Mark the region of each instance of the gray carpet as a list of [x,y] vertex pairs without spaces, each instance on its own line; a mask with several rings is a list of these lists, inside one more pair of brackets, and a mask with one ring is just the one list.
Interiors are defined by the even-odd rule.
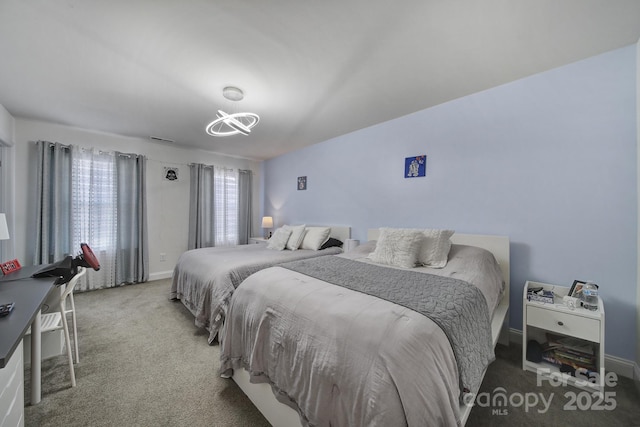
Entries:
[[[41,404],[28,406],[30,391],[28,366],[26,371],[25,402],[25,425],[33,426],[268,426],[267,422],[232,381],[219,378],[216,374],[218,366],[218,346],[207,345],[207,334],[193,325],[193,318],[181,303],[168,301],[170,281],[162,280],[149,283],[77,294],[76,299],[79,322],[80,363],[76,365],[77,387],[71,389],[65,355],[43,361],[43,396]],[[579,389],[567,387],[536,386],[535,374],[521,371],[520,346],[498,347],[498,358],[490,367],[481,391],[492,398],[497,387],[503,387],[513,404],[504,407],[485,404],[473,409],[467,426],[640,426],[640,396],[632,381],[623,378],[616,387],[606,390],[614,394],[616,410],[565,410],[564,406],[569,400],[565,393],[580,393]],[[532,401],[532,393],[542,394],[547,401],[553,394],[550,410],[540,413],[544,406],[541,402],[525,410],[524,405],[518,407],[518,395],[527,397]]]
[[[77,308],[80,362],[76,367],[77,387],[71,389],[66,355],[44,361],[42,367],[42,400],[39,405],[25,407],[26,426],[269,426],[264,419],[233,381],[218,377],[218,347],[207,345],[207,334],[195,327],[192,316],[181,303],[168,301],[170,281],[163,280],[146,283],[77,294],[75,298]],[[25,403],[30,401],[30,384],[25,385]],[[28,383],[29,371],[24,375]]]

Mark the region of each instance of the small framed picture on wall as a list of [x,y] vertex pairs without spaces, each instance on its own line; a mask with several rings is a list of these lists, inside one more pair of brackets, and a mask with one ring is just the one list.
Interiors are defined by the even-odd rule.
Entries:
[[179,176],[179,169],[175,167],[164,167],[164,171],[163,176],[165,180],[172,181],[177,181]]
[[307,176],[302,176],[297,178],[297,189],[300,190],[306,190],[307,188]]
[[426,155],[418,155],[420,156],[409,157],[405,158],[405,164],[404,177],[407,178],[425,177],[426,173]]

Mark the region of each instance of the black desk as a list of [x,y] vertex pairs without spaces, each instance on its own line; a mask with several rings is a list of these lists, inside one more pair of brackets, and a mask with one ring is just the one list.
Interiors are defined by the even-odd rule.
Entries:
[[29,277],[35,272],[42,268],[42,266],[34,266],[30,267],[24,267],[16,272],[0,277],[0,304],[14,302],[15,306],[12,312],[7,316],[0,318],[0,368],[4,367],[11,357],[30,326],[33,324],[32,331],[32,404],[38,403],[40,399],[40,310],[42,305],[55,288],[54,284],[55,278],[42,278],[36,279]]

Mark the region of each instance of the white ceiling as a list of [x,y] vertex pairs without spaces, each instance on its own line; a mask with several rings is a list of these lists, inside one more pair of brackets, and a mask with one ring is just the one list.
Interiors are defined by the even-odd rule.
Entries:
[[[267,159],[302,147],[606,51],[636,43],[640,37],[640,0],[247,0],[241,1],[193,0],[0,0],[0,103],[15,116],[138,137],[156,136],[172,140],[176,144],[256,159]],[[259,114],[262,119],[249,136],[211,137],[204,132],[218,108],[247,110]],[[222,97],[223,86],[236,85],[245,92],[245,99],[234,106]]]

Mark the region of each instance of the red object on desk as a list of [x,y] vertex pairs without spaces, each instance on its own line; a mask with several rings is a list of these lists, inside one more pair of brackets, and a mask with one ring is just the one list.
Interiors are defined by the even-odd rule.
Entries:
[[22,267],[21,266],[18,260],[14,259],[15,260],[8,261],[4,263],[0,264],[1,269],[3,274],[5,275],[13,272],[18,270]]

